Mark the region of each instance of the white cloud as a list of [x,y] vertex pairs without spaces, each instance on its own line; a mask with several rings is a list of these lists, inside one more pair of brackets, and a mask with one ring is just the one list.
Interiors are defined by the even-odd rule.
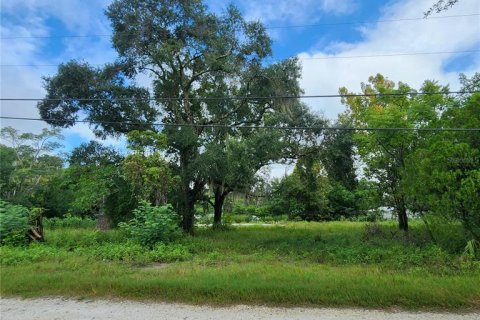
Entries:
[[348,14],[353,12],[356,8],[354,0],[269,0],[265,0],[260,2],[256,1],[243,1],[241,4],[247,20],[259,20],[266,24],[280,23],[285,24],[301,24],[318,22],[321,18],[321,13],[336,14]]
[[[80,123],[64,131],[67,134],[76,134],[86,141],[94,140],[100,142],[105,145],[113,147],[120,150],[124,150],[126,146],[126,140],[125,136],[115,137],[108,137],[105,139],[100,139],[94,135],[92,131],[86,123]],[[69,145],[72,148],[77,146],[75,145]]]
[[[342,39],[326,43],[320,37],[310,50],[299,54],[300,58],[311,58],[333,56],[351,56],[406,52],[452,51],[480,49],[480,24],[477,16],[453,19],[433,19],[429,20],[368,24],[358,28],[361,38],[353,42],[346,42]],[[444,65],[455,56],[450,54],[440,55],[428,55],[350,59],[316,60],[304,60],[302,85],[307,94],[335,94],[342,85],[353,91],[358,91],[362,81],[379,72],[393,80],[406,82],[417,88],[426,79],[435,79],[454,88],[458,87],[458,72],[444,72]],[[58,1],[44,0],[10,0],[1,2],[2,20],[0,30],[2,37],[15,36],[43,36],[67,33],[76,34],[110,34],[108,22],[102,11],[110,1],[106,0],[85,2],[81,0]],[[57,64],[72,58],[82,58],[94,64],[113,60],[116,54],[111,47],[109,37],[101,38],[72,38],[61,40],[62,50],[56,55],[45,55],[53,41],[46,39],[18,39],[2,40],[0,51],[1,64]],[[246,0],[238,4],[249,19],[258,19],[269,25],[310,24],[319,22],[325,14],[350,14],[356,9],[354,0],[265,0],[261,2]],[[2,97],[42,98],[45,93],[42,87],[41,75],[55,74],[56,68],[5,67],[0,70],[0,92]],[[421,17],[431,4],[432,0],[409,0],[405,1],[386,2],[379,19],[395,19]],[[0,113],[5,116],[39,117],[35,102],[0,102]],[[343,109],[338,99],[318,99],[305,101],[316,111],[323,110],[326,116],[333,118]],[[463,0],[442,15],[450,15],[480,12],[480,2],[476,0]],[[48,125],[42,122],[2,120],[1,126],[13,125],[22,131],[37,132]],[[79,135],[87,140],[95,137],[85,124],[64,131]],[[480,54],[462,71],[468,74],[480,70]],[[50,23],[52,19],[65,26],[60,31],[52,28]],[[209,0],[212,7],[225,5],[221,0]],[[137,82],[143,86],[149,83],[148,77],[142,76]],[[280,175],[285,171],[280,167],[273,167],[272,173]],[[117,146],[123,142],[113,140],[107,142]]]
[[[112,48],[108,37],[96,38],[67,38],[63,39],[29,38],[1,39],[0,57],[2,65],[27,65],[25,66],[3,66],[0,75],[0,84],[1,96],[5,98],[42,98],[45,94],[42,84],[42,76],[55,75],[56,67],[46,65],[54,65],[75,58],[80,58],[93,64],[99,64],[114,60],[115,54]],[[103,15],[103,11],[109,1],[104,0],[86,3],[80,0],[59,1],[39,0],[11,0],[1,2],[2,20],[0,31],[2,37],[37,37],[67,35],[106,34],[110,33],[108,22]],[[39,118],[38,112],[35,101],[0,101],[0,112],[2,116]],[[1,127],[12,126],[23,132],[32,132],[36,133],[49,125],[42,121],[22,121],[1,119]],[[70,129],[63,130],[65,135],[72,134],[77,134],[86,139],[91,139],[95,138],[92,132],[84,125],[78,125]],[[56,21],[62,24],[61,31],[51,28],[51,21]],[[105,143],[115,145],[122,142],[112,140]],[[30,65],[41,65],[34,68]],[[58,47],[55,41],[60,41]],[[48,46],[55,45],[53,49]]]
[[[308,59],[302,61],[303,69],[303,76],[301,83],[306,95],[321,94],[329,94],[337,92],[340,87],[345,86],[352,91],[360,91],[360,82],[366,82],[369,76],[381,73],[396,82],[400,81],[405,82],[417,89],[425,79],[437,80],[442,84],[450,84],[451,88],[458,88],[458,72],[446,72],[444,68],[446,64],[457,56],[453,54],[407,56],[346,59],[310,59],[315,58],[385,54],[415,52],[427,52],[477,50],[480,48],[480,24],[478,20],[478,16],[470,17],[383,23],[364,26],[361,31],[363,38],[355,43],[335,42],[330,43],[322,50],[318,50],[318,46],[313,46],[312,51],[298,54],[300,59]],[[431,0],[410,0],[408,1],[399,1],[383,8],[383,15],[378,19],[396,19],[420,17],[432,2]],[[328,118],[334,118],[340,112],[345,110],[338,99],[320,99],[306,101],[315,110],[322,110]],[[442,15],[452,15],[470,13],[478,13],[480,9],[480,2],[476,0],[464,0]],[[458,70],[469,75],[480,70],[480,54],[477,55],[464,70]]]
[[321,6],[323,10],[324,11],[328,13],[341,14],[346,14],[351,13],[356,10],[357,4],[353,1],[348,1],[328,0],[325,0],[321,1]]

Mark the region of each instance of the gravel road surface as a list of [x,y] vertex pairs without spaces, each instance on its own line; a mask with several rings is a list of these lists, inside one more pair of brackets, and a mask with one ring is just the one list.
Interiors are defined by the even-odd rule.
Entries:
[[146,303],[130,301],[84,300],[79,300],[56,298],[26,299],[8,298],[2,298],[0,304],[0,319],[5,320],[23,320],[27,319],[44,320],[81,320],[102,319],[131,320],[135,319],[146,320],[201,320],[212,319],[253,320],[274,319],[278,320],[285,319],[348,320],[352,319],[387,320],[408,320],[412,319],[453,320],[476,320],[480,319],[480,313],[468,313],[464,314],[392,311],[382,311],[355,309],[309,308],[275,308],[256,306],[211,307],[205,306],[195,306],[171,303]]

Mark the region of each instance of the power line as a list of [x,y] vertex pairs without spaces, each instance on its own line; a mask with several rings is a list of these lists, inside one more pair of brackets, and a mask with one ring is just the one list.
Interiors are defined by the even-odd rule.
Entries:
[[[426,52],[416,52],[396,53],[392,53],[365,55],[338,56],[311,57],[308,58],[298,57],[296,58],[301,61],[308,60],[323,60],[346,59],[365,58],[388,57],[406,56],[427,55],[455,54],[480,52],[480,50],[463,50],[461,51],[448,51]],[[2,64],[0,67],[59,67],[61,64]],[[283,59],[265,59],[271,62],[281,61]],[[92,64],[92,66],[102,66],[102,64]],[[72,59],[75,60],[83,60],[81,59]],[[291,57],[287,57],[286,59]]]
[[[443,92],[407,92],[385,93],[359,94],[344,94],[310,95],[299,95],[295,96],[291,95],[265,96],[235,96],[213,97],[191,97],[187,100],[204,101],[213,101],[236,100],[255,100],[300,99],[327,98],[332,98],[367,97],[382,97],[399,96],[432,95],[469,94],[480,93],[480,91],[447,91]],[[182,101],[186,99],[179,97],[149,97],[147,98],[116,98],[112,99],[104,98],[0,98],[0,101],[48,101],[69,102],[84,101],[88,102],[99,101],[109,101],[113,102],[130,101]]]
[[[394,22],[417,21],[424,21],[444,19],[453,18],[457,18],[479,16],[479,13],[475,13],[471,14],[452,15],[444,16],[439,16],[424,18],[426,17],[410,18],[386,19],[359,21],[325,23],[313,24],[296,25],[276,26],[266,26],[266,29],[282,29],[297,28],[320,27],[327,26],[350,25],[362,24],[383,23]],[[19,39],[50,39],[73,38],[94,38],[109,37],[113,34],[89,34],[87,35],[63,35],[41,36],[14,36],[0,37],[0,40]]]
[[413,18],[386,19],[373,20],[359,21],[346,22],[330,23],[312,24],[300,25],[278,26],[268,26],[267,29],[295,28],[314,27],[326,26],[345,25],[367,24],[378,23],[398,22],[411,21],[427,21],[431,19],[442,19],[453,18],[468,17],[479,16],[479,13],[475,13],[471,14],[454,15],[430,17],[426,18],[425,17]]
[[148,123],[119,121],[105,121],[83,120],[51,119],[16,117],[0,116],[0,119],[32,121],[45,121],[71,123],[108,124],[141,125],[145,125],[167,127],[220,128],[243,129],[265,129],[288,130],[326,130],[349,131],[419,131],[442,132],[458,131],[463,132],[480,132],[480,128],[417,128],[395,127],[379,127],[375,128],[359,127],[335,127],[313,126],[278,126],[256,125],[237,125],[215,124],[202,124],[180,123]]
[[480,52],[480,50],[465,50],[461,51],[448,51],[426,52],[413,52],[385,54],[362,55],[342,56],[335,56],[319,57],[303,58],[299,58],[299,60],[320,60],[341,59],[364,58],[387,57],[404,56],[427,55],[447,54],[468,53]]

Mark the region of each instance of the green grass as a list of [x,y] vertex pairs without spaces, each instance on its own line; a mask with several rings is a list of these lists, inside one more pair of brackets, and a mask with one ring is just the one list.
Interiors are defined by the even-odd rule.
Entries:
[[386,223],[366,229],[366,223],[350,222],[333,222],[329,223],[290,223],[284,226],[233,228],[227,231],[199,229],[195,237],[188,237],[174,244],[149,250],[127,242],[124,234],[116,230],[104,233],[88,229],[60,229],[47,231],[45,244],[21,248],[3,247],[1,254],[1,296],[37,297],[41,296],[108,297],[147,300],[177,301],[218,305],[243,303],[294,306],[352,306],[374,308],[402,307],[408,309],[434,309],[463,310],[480,308],[480,267],[477,261],[466,260],[460,256],[465,243],[458,226],[450,226],[437,245],[431,242],[421,224],[413,222],[411,234],[406,237],[396,231],[394,224]]

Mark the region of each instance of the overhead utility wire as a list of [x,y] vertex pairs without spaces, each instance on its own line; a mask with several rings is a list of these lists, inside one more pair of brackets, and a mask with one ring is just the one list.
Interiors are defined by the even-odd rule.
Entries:
[[[378,23],[399,22],[406,21],[425,21],[442,19],[455,18],[468,17],[479,16],[480,13],[474,13],[472,14],[451,15],[445,16],[439,16],[424,18],[426,17],[410,18],[388,19],[373,20],[361,21],[353,21],[312,24],[298,25],[274,26],[266,26],[266,29],[282,29],[295,28],[318,27],[326,26],[347,25],[365,24]],[[105,37],[109,37],[113,34],[90,34],[88,35],[63,35],[41,36],[14,36],[0,37],[0,40],[17,39],[43,39],[70,38],[84,38]]]
[[0,119],[34,121],[68,122],[73,123],[107,124],[145,125],[168,127],[188,127],[219,128],[246,129],[265,129],[288,130],[323,130],[356,131],[419,131],[442,132],[454,131],[469,132],[480,132],[480,128],[417,128],[395,127],[379,127],[375,128],[359,127],[335,127],[313,126],[272,126],[260,125],[256,126],[252,125],[235,125],[213,124],[168,123],[148,123],[120,121],[106,121],[84,120],[52,119],[0,116]]
[[453,18],[468,17],[479,16],[480,13],[475,13],[471,14],[466,14],[454,15],[429,17],[427,18],[424,17],[414,18],[385,19],[374,20],[343,22],[324,23],[316,24],[295,25],[279,26],[268,26],[265,28],[270,29],[295,28],[314,27],[326,26],[345,25],[365,24],[380,23],[396,22],[411,21],[427,21],[431,19],[440,19]]
[[[480,52],[480,50],[464,50],[462,51],[449,51],[427,52],[417,52],[395,53],[391,53],[367,55],[338,56],[311,57],[296,57],[299,61],[310,60],[323,60],[346,59],[365,58],[388,57],[405,56],[428,55],[450,54],[467,53],[471,53]],[[61,64],[1,64],[0,67],[59,67]],[[271,62],[281,61],[283,59],[271,59],[267,58],[264,60]],[[92,64],[92,66],[100,66],[103,64]],[[81,60],[79,59],[72,59],[75,60]],[[286,59],[291,57],[287,57]]]
[[[300,99],[323,98],[374,97],[379,97],[419,95],[430,95],[469,94],[480,93],[480,91],[448,91],[444,92],[408,92],[360,94],[341,94],[319,95],[299,95],[295,96],[291,95],[263,96],[236,96],[214,97],[191,97],[186,100],[205,101],[241,100],[257,100],[280,99]],[[161,97],[153,98],[155,97],[143,98],[116,98],[112,99],[102,98],[5,98],[1,97],[0,101],[62,101],[66,102],[79,101],[153,101],[182,101],[186,98],[178,97]]]

